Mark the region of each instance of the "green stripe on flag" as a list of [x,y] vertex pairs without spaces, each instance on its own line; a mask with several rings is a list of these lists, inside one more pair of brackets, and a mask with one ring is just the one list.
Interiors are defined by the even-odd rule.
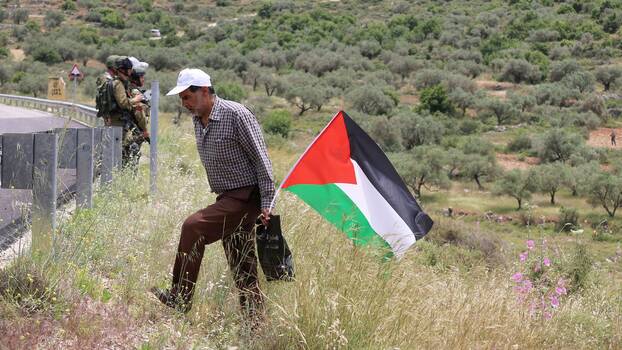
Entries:
[[291,186],[285,189],[295,194],[315,210],[338,229],[342,231],[359,246],[368,245],[386,249],[391,252],[391,248],[387,242],[374,231],[363,214],[350,198],[335,184],[317,185],[309,185],[302,184]]

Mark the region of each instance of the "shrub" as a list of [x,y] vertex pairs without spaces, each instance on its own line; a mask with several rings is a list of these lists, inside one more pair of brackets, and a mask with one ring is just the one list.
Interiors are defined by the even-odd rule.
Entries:
[[63,14],[61,12],[51,11],[47,12],[44,18],[44,26],[49,29],[57,27],[63,22],[64,18]]
[[549,75],[549,79],[553,82],[561,81],[565,77],[574,73],[582,70],[581,66],[574,60],[570,59],[561,62],[557,62],[552,65]]
[[461,121],[459,125],[459,129],[460,133],[464,135],[468,135],[476,133],[480,130],[481,124],[479,121],[471,119],[466,119],[462,121]]
[[367,114],[374,115],[388,114],[395,107],[395,103],[391,97],[387,95],[376,86],[369,85],[365,85],[354,89],[349,93],[349,97],[351,100],[354,108],[359,111]]
[[514,289],[520,303],[527,307],[531,317],[545,319],[550,319],[559,307],[560,303],[569,293],[566,288],[567,280],[560,271],[562,266],[562,261],[556,252],[546,245],[546,240],[542,240],[541,246],[536,247],[536,242],[533,240],[527,240],[527,249],[519,254],[519,261],[518,272],[514,273],[511,278],[515,284]]
[[558,232],[569,232],[578,228],[578,222],[579,216],[576,208],[569,208],[561,207],[559,211],[560,212],[558,221],[555,226],[555,230]]
[[51,287],[50,283],[41,269],[33,264],[22,259],[17,260],[6,268],[0,270],[0,298],[11,301],[16,304],[19,308],[28,313],[35,312],[46,308],[53,299],[54,292]]
[[111,11],[106,14],[107,15],[102,16],[101,21],[102,25],[106,27],[109,27],[121,29],[125,28],[125,22],[122,15],[119,12],[115,11]]
[[77,6],[75,2],[76,1],[69,0],[65,0],[63,4],[64,5],[61,5],[62,10],[67,11],[73,11],[77,10]]
[[29,16],[29,12],[27,9],[23,9],[19,8],[14,11],[12,15],[13,22],[16,24],[20,24],[25,22],[28,20]]
[[589,280],[593,262],[585,244],[577,244],[566,269],[566,274],[570,282],[570,291],[573,292],[578,291],[586,287]]
[[62,58],[59,52],[56,48],[50,46],[42,45],[38,45],[33,49],[31,54],[34,60],[39,61],[46,63],[51,64],[62,62]]
[[264,118],[263,117],[262,123],[265,131],[272,134],[276,134],[280,135],[285,138],[288,138],[291,128],[292,118],[290,113],[285,110],[274,110]]
[[221,97],[225,99],[239,102],[246,98],[247,94],[243,87],[235,83],[221,83],[216,87],[216,91],[219,97]]
[[532,148],[532,141],[530,137],[528,135],[524,134],[520,134],[515,137],[508,143],[507,148],[506,148],[508,152],[517,152],[526,151]]
[[448,114],[453,112],[454,108],[448,97],[447,93],[444,87],[440,85],[430,87],[426,88],[421,91],[420,100],[420,109],[429,111],[432,113],[437,112],[446,113]]
[[474,252],[480,253],[479,257],[483,257],[489,266],[497,266],[504,265],[506,261],[504,253],[504,243],[497,237],[491,234],[485,234],[473,232],[471,227],[458,220],[445,220],[437,223],[436,229],[431,231],[426,237],[426,241],[430,241],[438,246],[444,247],[447,245],[459,247]]
[[528,82],[529,83],[535,83],[539,81],[541,77],[541,74],[537,66],[535,66],[523,59],[511,59],[506,63],[500,76],[500,81],[508,81],[514,83]]
[[400,131],[395,124],[390,121],[385,117],[377,117],[372,124],[370,133],[375,142],[377,142],[381,148],[385,151],[393,152],[400,151],[401,147]]

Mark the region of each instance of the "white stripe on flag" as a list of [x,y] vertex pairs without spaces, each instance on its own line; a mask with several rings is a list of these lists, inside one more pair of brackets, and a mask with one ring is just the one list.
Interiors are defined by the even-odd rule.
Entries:
[[357,205],[359,209],[368,221],[373,230],[390,245],[396,257],[401,257],[404,253],[416,240],[414,234],[405,222],[390,205],[369,180],[356,161],[351,159],[355,170],[356,180],[356,184],[337,183],[336,185]]

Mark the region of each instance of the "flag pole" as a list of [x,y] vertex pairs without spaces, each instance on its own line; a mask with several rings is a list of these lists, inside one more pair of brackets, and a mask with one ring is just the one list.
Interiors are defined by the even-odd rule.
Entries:
[[332,123],[337,117],[343,113],[343,110],[339,110],[331,119],[327,124],[320,132],[308,146],[295,163],[291,168],[285,177],[277,188],[274,196],[271,202],[269,209],[272,210],[274,207],[277,198],[284,183],[289,177],[298,164],[306,154],[312,146],[324,132]]

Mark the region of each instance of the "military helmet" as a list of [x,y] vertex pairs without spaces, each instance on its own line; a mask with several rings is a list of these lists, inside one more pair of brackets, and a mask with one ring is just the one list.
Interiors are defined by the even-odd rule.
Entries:
[[116,62],[120,56],[116,55],[111,55],[106,58],[105,63],[107,68],[115,68]]
[[132,64],[128,57],[126,56],[119,56],[117,60],[115,62],[115,68],[118,69],[122,69],[127,70],[132,69]]
[[149,66],[149,64],[145,62],[139,62],[136,64],[134,64],[133,68],[133,72],[137,75],[143,75],[145,74],[147,69]]

